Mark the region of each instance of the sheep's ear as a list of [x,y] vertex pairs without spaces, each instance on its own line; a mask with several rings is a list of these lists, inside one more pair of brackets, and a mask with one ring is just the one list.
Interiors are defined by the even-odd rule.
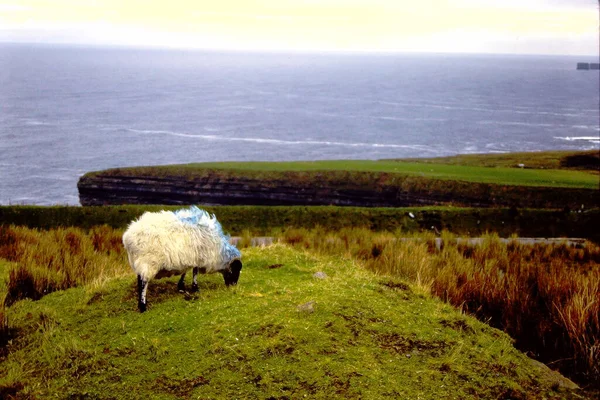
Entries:
[[233,273],[239,274],[242,268],[242,263],[240,260],[236,259],[237,260],[232,261],[230,265],[230,268]]
[[242,264],[240,260],[234,260],[229,264],[229,268],[223,271],[223,275],[225,282],[226,286],[236,285],[238,281],[242,267]]

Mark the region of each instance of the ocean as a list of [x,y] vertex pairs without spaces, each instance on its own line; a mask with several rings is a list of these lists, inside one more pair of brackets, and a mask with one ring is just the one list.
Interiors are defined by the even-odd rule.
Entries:
[[492,153],[557,149],[576,150],[599,149],[599,71],[577,71],[576,62],[598,62],[591,57],[420,54],[252,53],[12,44],[0,44],[0,204],[79,204],[76,182],[84,172],[115,167],[215,161],[350,159],[370,159],[443,156],[464,153]]

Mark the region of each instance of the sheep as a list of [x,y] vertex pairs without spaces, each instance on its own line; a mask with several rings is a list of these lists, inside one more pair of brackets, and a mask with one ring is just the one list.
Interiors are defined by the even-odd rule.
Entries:
[[185,291],[184,279],[187,271],[193,270],[192,292],[198,291],[197,274],[219,272],[223,275],[226,286],[236,285],[242,268],[241,253],[237,248],[229,243],[229,236],[224,234],[221,225],[213,215],[195,206],[175,211],[145,212],[141,217],[130,224],[123,235],[123,243],[127,253],[130,266],[137,275],[138,307],[140,312],[146,311],[146,291],[150,280],[182,273],[177,286],[179,291]]

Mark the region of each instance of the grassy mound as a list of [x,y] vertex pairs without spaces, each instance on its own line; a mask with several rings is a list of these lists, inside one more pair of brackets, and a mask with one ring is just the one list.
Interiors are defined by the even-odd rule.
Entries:
[[244,267],[239,286],[226,290],[219,275],[202,276],[199,294],[181,294],[176,291],[176,278],[151,282],[149,289],[149,311],[141,315],[136,310],[134,277],[121,278],[49,294],[38,301],[22,300],[7,309],[10,324],[18,333],[8,346],[9,353],[0,364],[0,397],[77,398],[377,398],[562,398],[576,395],[577,389],[568,381],[514,349],[508,336],[459,312],[406,282],[369,273],[351,261],[311,254],[281,245],[244,250]]

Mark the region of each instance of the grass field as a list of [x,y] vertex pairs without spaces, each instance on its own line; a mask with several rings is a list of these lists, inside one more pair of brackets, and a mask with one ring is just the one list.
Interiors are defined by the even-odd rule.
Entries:
[[523,164],[523,167],[529,169],[560,169],[585,170],[598,173],[600,170],[600,153],[597,149],[587,151],[552,151],[530,152],[517,152],[493,154],[464,154],[445,157],[426,158],[398,159],[394,161],[398,161],[456,165],[483,167],[495,167],[520,168],[518,164]]
[[[219,275],[202,276],[199,294],[183,294],[176,291],[176,279],[153,281],[149,288],[150,310],[142,315],[136,311],[134,276],[118,278],[102,283],[53,293],[37,301],[26,300],[15,303],[8,310],[9,320],[18,333],[9,346],[10,351],[0,364],[0,395],[4,398],[87,398],[104,399],[243,398],[278,399],[301,398],[325,399],[376,398],[469,399],[494,398],[584,398],[584,394],[574,388],[564,379],[514,349],[508,336],[459,312],[405,281],[370,273],[352,261],[316,255],[278,245],[268,248],[244,249],[244,266],[238,287],[226,289]],[[314,277],[316,272],[327,274],[325,280]]]
[[[444,234],[444,245],[440,251],[432,244],[433,234],[411,235],[408,242],[393,234],[360,229],[321,230],[292,229],[281,232],[282,240],[298,250],[278,246],[261,249],[243,249],[245,267],[240,285],[248,298],[264,299],[262,311],[285,322],[289,317],[271,304],[274,300],[305,306],[295,311],[312,314],[314,307],[327,307],[331,312],[343,302],[335,296],[350,296],[357,309],[367,310],[380,301],[376,294],[389,289],[396,297],[384,305],[390,313],[404,313],[401,303],[408,301],[407,307],[421,307],[409,303],[438,297],[510,333],[521,350],[530,352],[587,386],[600,380],[597,349],[600,344],[600,308],[596,300],[600,294],[600,248],[590,243],[582,248],[553,245],[526,246],[500,243],[491,235],[477,248],[453,244],[451,235]],[[50,373],[26,358],[39,356],[36,331],[50,314],[61,328],[70,324],[62,310],[72,308],[79,326],[82,318],[95,329],[113,316],[127,322],[135,313],[135,283],[120,241],[122,231],[103,226],[91,229],[63,228],[41,231],[20,227],[0,228],[0,275],[8,282],[0,291],[0,297],[5,299],[0,309],[0,356],[21,357],[12,367],[0,366],[0,376],[22,376],[23,371],[10,372],[17,364],[41,376]],[[156,308],[161,318],[170,318],[181,313],[189,317],[186,310],[204,295],[179,295],[172,279],[169,284],[154,280],[150,286],[150,313]],[[31,310],[49,299],[60,293],[61,303],[36,321]],[[240,321],[239,329],[261,319],[254,314],[246,316],[238,307],[231,312],[217,306],[228,316]],[[357,336],[374,334],[369,326],[379,320],[366,318],[350,331]],[[314,286],[312,274],[320,270],[331,276],[333,287]],[[398,347],[407,340],[410,347],[441,329],[426,325],[432,332],[401,338]],[[220,277],[210,276],[208,290],[224,290]],[[457,329],[463,334],[471,331],[460,322],[452,323],[445,328]],[[349,342],[343,335],[335,353],[344,353]],[[136,332],[140,336],[151,336],[163,329],[150,325],[153,330]],[[14,378],[18,380],[0,384],[10,387],[25,385],[26,379]],[[84,330],[82,336],[105,342],[106,338],[98,338]],[[86,299],[69,297],[73,287]],[[430,324],[419,319],[433,318],[426,313],[411,322]],[[290,300],[288,291],[305,294]],[[328,355],[311,353],[314,362]],[[346,314],[337,316],[346,322],[355,320]],[[46,337],[44,345],[55,346],[55,342]],[[178,329],[195,331],[190,325]],[[249,235],[242,238],[242,243],[249,243]],[[408,322],[392,322],[401,327]],[[163,308],[166,300],[175,302]],[[387,338],[393,342],[397,332]],[[94,307],[106,307],[100,312]],[[113,300],[101,302],[105,297]]]
[[[0,398],[271,398],[386,398],[462,399],[597,398],[600,379],[600,246],[589,242],[586,246],[503,244],[488,234],[480,247],[453,244],[453,234],[471,236],[494,232],[501,236],[577,236],[598,239],[599,208],[556,209],[423,207],[402,208],[206,206],[217,215],[228,232],[242,236],[242,245],[253,235],[275,235],[283,242],[267,248],[243,248],[244,266],[238,287],[227,289],[218,274],[200,277],[200,294],[177,293],[175,278],[150,282],[147,314],[136,312],[135,282],[121,244],[122,228],[144,211],[168,208],[161,206],[62,207],[0,206]],[[216,170],[225,175],[247,174],[256,177],[284,176],[289,170],[310,184],[315,176],[305,172],[325,171],[322,176],[358,177],[362,172],[415,177],[405,182],[411,190],[434,180],[433,190],[452,186],[457,179],[472,183],[455,186],[464,191],[480,182],[523,187],[514,196],[551,186],[561,193],[594,192],[581,198],[596,200],[599,177],[594,154],[548,152],[535,155],[522,154],[481,156],[473,155],[426,160],[332,161],[281,163],[215,163],[127,169],[183,177]],[[522,354],[522,350],[558,369],[586,388],[583,392],[566,379]],[[431,243],[439,230],[444,241],[440,250]],[[509,196],[503,187],[485,196]]]
[[600,382],[600,281],[600,247],[591,243],[581,248],[558,244],[523,245],[516,242],[502,243],[493,235],[486,236],[480,245],[458,244],[453,235],[443,232],[441,248],[435,246],[432,234],[396,235],[384,232],[375,233],[362,229],[344,229],[336,231],[318,228],[310,230],[292,229],[283,233],[283,241],[302,249],[307,249],[322,254],[340,256],[360,261],[364,267],[378,274],[396,276],[417,284],[429,292],[492,325],[510,333],[519,348],[552,365],[566,374],[592,386]]
[[372,172],[392,174],[412,175],[426,178],[507,185],[598,189],[598,175],[584,171],[560,169],[527,169],[503,167],[488,167],[427,162],[418,162],[382,160],[330,160],[326,161],[268,162],[233,162],[201,163],[178,165],[146,167],[123,168],[118,170],[134,174],[138,171],[141,175],[148,174],[157,176],[194,174],[203,170],[219,170],[232,171],[240,173],[252,173],[252,178],[268,177],[270,172],[313,172],[318,171],[325,172],[338,171],[361,172]]
[[[512,167],[515,155],[507,156],[499,162],[497,157],[479,155],[474,160],[466,156],[453,158],[418,160],[345,160],[278,162],[226,162],[121,168],[90,172],[82,176],[77,184],[82,205],[133,204],[181,204],[196,203],[230,205],[312,205],[328,205],[374,207],[394,207],[448,205],[463,207],[505,207],[557,209],[596,208],[600,201],[599,186],[600,176],[597,169],[580,169],[562,166],[562,158],[551,158],[552,162],[539,160],[540,155],[532,153],[530,157],[545,165],[551,165],[554,169]],[[567,157],[588,157],[578,153]]]

